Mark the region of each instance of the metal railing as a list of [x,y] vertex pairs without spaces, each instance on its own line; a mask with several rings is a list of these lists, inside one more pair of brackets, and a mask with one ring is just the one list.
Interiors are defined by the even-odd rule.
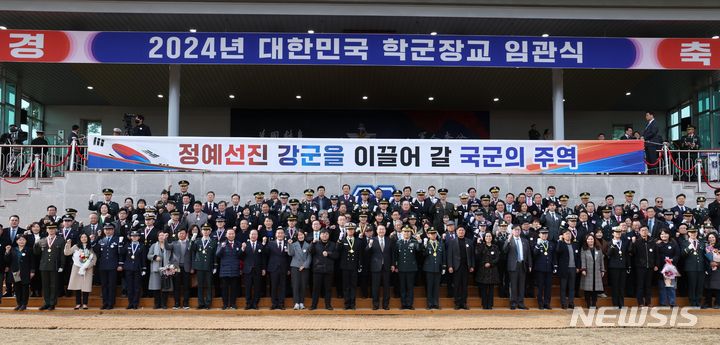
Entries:
[[6,144],[0,145],[0,177],[4,182],[13,183],[19,183],[26,179],[31,178],[36,179],[57,176],[64,176],[66,171],[82,171],[87,170],[87,146],[76,145],[73,141],[70,145],[10,145]]
[[712,189],[720,187],[710,183],[720,181],[720,150],[681,150],[671,149],[668,145],[664,145],[662,149],[658,151],[658,160],[654,162],[646,162],[649,170],[655,170],[658,174],[665,175],[672,175],[674,181],[679,181],[692,182],[697,184],[697,192],[701,191],[704,183]]

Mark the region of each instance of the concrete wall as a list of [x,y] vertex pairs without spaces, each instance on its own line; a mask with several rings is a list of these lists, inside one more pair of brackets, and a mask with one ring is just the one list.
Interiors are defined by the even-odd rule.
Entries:
[[[101,120],[103,124],[103,134],[110,135],[114,127],[123,127],[122,119],[124,113],[138,113],[146,116],[146,121],[155,135],[167,135],[167,109],[163,107],[126,107],[104,106],[46,106],[46,131],[53,133],[62,128],[68,133],[72,124],[80,124],[80,120]],[[608,138],[611,134],[613,125],[631,124],[640,131],[645,127],[644,113],[635,111],[570,111],[566,113],[565,139],[595,139],[599,132],[605,132]],[[546,128],[552,129],[552,111],[491,111],[490,116],[490,137],[496,139],[526,139],[530,124],[535,123],[541,133]],[[180,136],[230,136],[230,108],[181,108],[181,117]],[[658,115],[657,120],[661,129],[665,128],[665,116]],[[656,114],[665,114],[659,110]]]
[[[491,175],[449,174],[441,175],[419,174],[326,174],[280,173],[257,174],[251,173],[186,173],[120,172],[76,172],[41,183],[41,188],[28,191],[28,187],[33,187],[33,181],[18,185],[0,184],[3,202],[0,212],[0,223],[4,223],[11,214],[19,214],[24,225],[31,220],[36,220],[44,216],[46,205],[53,204],[60,208],[73,207],[79,210],[79,218],[88,219],[87,201],[92,193],[99,197],[103,188],[112,188],[115,192],[115,201],[122,203],[124,197],[142,198],[154,203],[159,197],[161,190],[172,184],[172,191],[178,191],[177,180],[186,179],[190,182],[189,191],[195,194],[197,199],[204,200],[205,192],[212,190],[217,194],[216,201],[229,200],[231,194],[238,193],[243,204],[252,199],[252,194],[257,191],[269,192],[272,187],[290,193],[292,197],[301,197],[304,189],[325,185],[328,194],[339,194],[341,185],[346,183],[352,186],[362,184],[369,185],[388,184],[400,188],[409,185],[414,190],[432,185],[449,189],[451,202],[457,202],[458,194],[470,187],[476,187],[480,194],[486,193],[490,186],[500,186],[502,195],[509,191],[516,194],[524,191],[525,186],[532,186],[536,191],[544,193],[548,185],[557,186],[558,194],[569,194],[571,206],[579,203],[578,193],[586,191],[592,194],[591,199],[597,203],[603,203],[605,194],[614,194],[618,201],[622,200],[622,192],[631,188],[637,192],[637,203],[642,197],[651,198],[662,196],[666,201],[666,205],[672,206],[676,194],[683,192],[688,196],[688,204],[693,206],[696,195],[692,183],[672,182],[669,176],[619,175]],[[712,193],[701,193],[712,198]]]

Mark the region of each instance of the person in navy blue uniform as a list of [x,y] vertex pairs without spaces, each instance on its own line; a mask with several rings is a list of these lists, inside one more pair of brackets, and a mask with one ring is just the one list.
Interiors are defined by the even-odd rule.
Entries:
[[102,288],[102,305],[101,310],[106,309],[110,310],[114,308],[117,283],[117,274],[123,270],[123,263],[121,260],[122,247],[118,237],[114,235],[114,224],[108,223],[103,226],[105,237],[95,241],[93,249],[98,257],[98,263]]
[[260,299],[262,278],[266,274],[265,265],[264,250],[265,246],[258,241],[258,234],[257,230],[251,230],[249,240],[241,244],[241,251],[240,258],[244,261],[243,270],[245,289],[246,303],[245,310],[254,309],[258,309],[257,305]]
[[623,238],[623,229],[618,226],[613,228],[613,238],[608,244],[607,254],[608,260],[609,281],[611,288],[613,305],[621,309],[624,307],[624,294],[626,290],[626,276],[630,269],[630,243],[627,239]]
[[[74,218],[71,214],[67,214],[62,217],[62,222],[58,229],[58,235],[66,241],[71,241],[71,246],[77,244],[79,240],[80,230],[73,226]],[[73,261],[71,255],[66,257],[65,263],[63,268],[63,272],[58,274],[60,285],[58,288],[58,296],[71,296],[72,291],[67,290],[72,269]]]
[[216,252],[216,257],[219,262],[219,274],[221,286],[221,295],[223,303],[222,310],[230,309],[236,310],[237,290],[239,284],[240,270],[240,261],[241,243],[237,241],[234,229],[228,229],[225,234],[226,238],[218,245]]
[[539,309],[552,309],[550,305],[552,281],[552,276],[555,269],[555,252],[556,248],[553,242],[548,240],[549,230],[544,227],[539,230],[540,237],[537,241],[532,250],[533,260],[533,270],[535,277],[535,283],[538,290],[537,297]]
[[140,240],[140,233],[137,231],[131,231],[130,236],[130,241],[121,249],[122,267],[124,272],[128,301],[128,305],[125,309],[138,309],[141,291],[142,277],[147,274],[147,262],[146,258],[147,252],[147,248]]
[[278,309],[285,310],[284,302],[286,295],[286,290],[287,278],[289,270],[290,258],[288,254],[288,244],[285,238],[285,233],[282,227],[278,227],[275,232],[274,239],[268,242],[266,248],[267,261],[266,270],[270,276],[271,302],[271,310]]
[[338,242],[339,258],[338,263],[342,277],[342,284],[345,310],[354,310],[356,307],[356,291],[358,280],[358,272],[363,269],[362,260],[363,245],[362,240],[355,236],[356,224],[351,222],[346,224],[346,236]]

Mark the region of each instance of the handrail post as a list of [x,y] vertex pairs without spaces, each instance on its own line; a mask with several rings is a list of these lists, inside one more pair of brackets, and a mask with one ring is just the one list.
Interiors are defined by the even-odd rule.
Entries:
[[34,157],[34,162],[35,172],[34,170],[35,178],[35,188],[39,188],[39,184],[40,162],[40,156],[39,154],[35,154]]
[[701,185],[702,177],[702,159],[698,158],[696,161],[696,165],[697,181],[697,192],[701,192],[702,188],[702,183]]
[[70,157],[70,165],[69,169],[70,171],[74,171],[75,155],[76,151],[75,153],[76,145],[77,145],[76,138],[73,137],[70,149],[71,150]]
[[663,151],[665,163],[665,167],[666,175],[672,175],[670,168],[669,156],[668,147],[667,143],[664,143],[663,146]]

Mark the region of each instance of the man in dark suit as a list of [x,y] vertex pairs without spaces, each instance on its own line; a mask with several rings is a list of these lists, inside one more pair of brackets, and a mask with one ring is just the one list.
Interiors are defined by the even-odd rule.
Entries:
[[378,225],[376,230],[377,232],[377,237],[369,239],[367,248],[365,250],[370,257],[370,270],[372,273],[372,288],[373,310],[379,309],[379,289],[382,281],[383,289],[383,301],[382,305],[384,310],[389,310],[390,290],[390,272],[395,270],[393,259],[394,244],[391,238],[386,236],[386,229],[384,225]]
[[[658,151],[662,146],[663,137],[660,134],[655,118],[654,112],[648,111],[645,113],[645,117],[647,124],[642,133],[642,138],[645,142],[645,159],[648,163],[653,164],[658,161]],[[648,173],[654,172],[657,169],[648,165]]]
[[258,234],[257,230],[251,230],[248,241],[242,244],[240,256],[244,263],[243,270],[245,288],[246,304],[245,310],[254,309],[258,309],[257,304],[260,299],[262,278],[266,273],[263,249],[265,248],[263,244],[258,241]]
[[39,309],[42,310],[54,310],[57,303],[58,279],[58,272],[62,272],[64,264],[65,258],[63,254],[63,250],[65,246],[65,240],[56,235],[57,227],[53,224],[48,224],[46,228],[48,236],[39,240],[34,246],[34,254],[40,256],[39,270],[41,275],[43,291],[44,303]]
[[288,245],[286,240],[284,231],[282,227],[277,227],[275,235],[275,239],[267,243],[267,265],[266,269],[270,276],[271,298],[272,303],[271,310],[278,309],[285,310],[284,302],[286,295],[286,288],[287,278],[289,270],[290,258],[288,254]]
[[330,199],[328,199],[325,195],[325,187],[321,185],[317,187],[317,195],[313,200],[313,204],[314,202],[318,206],[318,210],[325,210],[329,209],[330,205]]
[[217,212],[218,208],[218,204],[214,202],[215,197],[215,193],[213,191],[209,191],[206,195],[206,200],[207,201],[202,204],[202,212],[208,215],[208,219],[209,221],[213,220],[213,215]]
[[101,205],[106,204],[108,207],[108,213],[114,217],[117,216],[119,209],[118,203],[111,200],[114,192],[111,188],[106,188],[102,190],[105,200],[101,201],[94,202],[94,194],[90,196],[89,207],[88,205],[88,210],[98,212],[100,212]]
[[351,195],[350,192],[350,185],[346,184],[342,185],[342,190],[343,194],[339,197],[339,203],[343,203],[347,206],[347,210],[353,210],[356,203],[356,201],[355,196]]
[[466,232],[464,227],[461,226],[456,229],[457,237],[447,240],[447,264],[448,272],[453,274],[453,277],[455,310],[462,309],[468,310],[467,301],[468,278],[469,274],[474,272],[475,262],[475,257],[474,253],[475,245],[471,237],[465,237]]
[[634,140],[635,138],[633,135],[633,127],[631,126],[626,126],[625,131],[621,137],[620,136],[619,140]]
[[123,263],[121,260],[121,256],[124,252],[118,236],[114,236],[114,226],[112,223],[104,224],[104,231],[105,237],[99,240],[96,240],[93,246],[93,250],[98,257],[97,264],[99,270],[102,289],[102,305],[101,310],[106,309],[110,310],[114,308],[117,285],[117,272],[122,272]]
[[530,249],[529,242],[520,236],[520,228],[516,226],[512,231],[512,236],[508,238],[504,245],[503,251],[507,254],[507,268],[510,278],[510,309],[529,309],[524,305],[525,287],[525,282],[526,274],[532,272],[532,257],[530,254]]

